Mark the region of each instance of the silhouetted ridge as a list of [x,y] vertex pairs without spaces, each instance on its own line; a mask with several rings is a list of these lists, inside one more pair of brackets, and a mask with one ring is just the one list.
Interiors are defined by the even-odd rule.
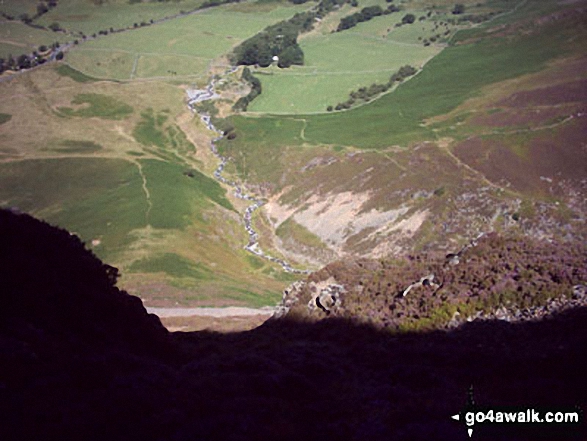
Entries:
[[47,331],[70,334],[104,343],[115,341],[119,343],[125,342],[143,346],[153,345],[153,340],[163,338],[167,332],[156,316],[147,314],[140,300],[115,287],[118,274],[118,269],[101,262],[92,252],[87,250],[78,237],[25,214],[18,214],[5,210],[0,210],[0,318],[25,321]]

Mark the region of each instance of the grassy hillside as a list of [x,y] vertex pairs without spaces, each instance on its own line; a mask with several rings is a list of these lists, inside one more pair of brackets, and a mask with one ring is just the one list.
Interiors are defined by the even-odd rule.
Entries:
[[209,140],[205,130],[184,106],[184,90],[168,84],[124,84],[98,81],[62,64],[56,68],[47,66],[1,84],[0,90],[5,99],[1,105],[3,126],[0,170],[0,204],[32,213],[78,234],[96,254],[122,269],[124,287],[159,306],[181,303],[217,305],[226,303],[257,305],[272,304],[279,298],[279,292],[288,281],[271,264],[253,265],[242,247],[247,238],[238,213],[224,188],[200,170],[208,170],[216,161],[206,155]]

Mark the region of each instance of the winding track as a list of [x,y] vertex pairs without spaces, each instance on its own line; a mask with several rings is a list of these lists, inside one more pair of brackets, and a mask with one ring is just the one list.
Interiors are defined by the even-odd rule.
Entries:
[[[254,212],[265,204],[265,201],[248,194],[244,193],[242,186],[237,182],[229,180],[221,175],[227,162],[227,158],[219,154],[215,143],[222,138],[223,133],[212,124],[210,115],[203,113],[198,113],[195,106],[197,103],[217,98],[219,96],[215,92],[215,80],[213,79],[205,89],[191,89],[187,91],[188,99],[187,104],[192,112],[198,114],[208,129],[218,134],[210,143],[211,151],[221,161],[213,174],[215,179],[235,189],[234,194],[237,198],[252,202],[246,209],[243,218],[249,239],[248,243],[243,248],[253,254],[264,259],[279,264],[287,273],[304,274],[308,274],[312,271],[293,268],[290,263],[282,259],[274,257],[266,253],[260,248],[258,240],[259,236],[252,226],[252,216]],[[235,72],[236,68],[233,67],[225,73],[227,74]]]

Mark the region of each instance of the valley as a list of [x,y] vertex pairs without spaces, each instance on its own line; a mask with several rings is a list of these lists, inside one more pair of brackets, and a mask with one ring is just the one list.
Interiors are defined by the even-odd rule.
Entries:
[[[0,440],[164,441],[223,440],[487,440],[586,439],[587,382],[577,369],[587,364],[587,0],[337,0],[2,0],[0,4],[0,410]],[[478,417],[489,409],[519,410],[518,417],[530,409],[551,410],[575,419],[564,423],[498,424]]]
[[[584,7],[582,2],[493,1],[465,4],[465,14],[454,14],[452,3],[399,0],[396,12],[382,14],[346,30],[336,30],[342,19],[366,7],[388,8],[388,3],[368,0],[357,7],[343,1],[297,36],[305,60],[288,68],[250,66],[263,91],[242,112],[231,108],[252,86],[242,79],[243,67],[230,65],[231,50],[270,26],[282,26],[290,17],[317,13],[318,2],[248,1],[205,7],[198,1],[88,4],[66,0],[34,21],[38,28],[5,17],[4,42],[30,27],[28,47],[59,41],[65,58],[15,73],[6,72],[0,79],[0,113],[7,116],[0,128],[0,203],[45,219],[80,236],[98,256],[122,270],[121,285],[151,307],[184,308],[229,306],[258,308],[277,304],[284,289],[303,275],[338,260],[397,258],[419,252],[453,253],[479,234],[492,232],[571,243],[586,241],[585,94]],[[390,82],[386,89],[370,95],[370,85],[383,85],[401,66],[413,66],[417,74]],[[55,33],[44,27],[57,19],[64,30]],[[350,97],[355,101],[349,109],[333,109]]]

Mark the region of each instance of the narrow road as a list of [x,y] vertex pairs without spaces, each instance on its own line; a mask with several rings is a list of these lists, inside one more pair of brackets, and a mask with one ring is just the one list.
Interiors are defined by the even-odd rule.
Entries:
[[274,307],[257,308],[239,307],[210,307],[188,308],[175,308],[153,307],[146,307],[147,312],[155,314],[161,318],[178,317],[188,317],[195,316],[221,318],[226,317],[266,315],[269,316],[273,315],[275,311]]

